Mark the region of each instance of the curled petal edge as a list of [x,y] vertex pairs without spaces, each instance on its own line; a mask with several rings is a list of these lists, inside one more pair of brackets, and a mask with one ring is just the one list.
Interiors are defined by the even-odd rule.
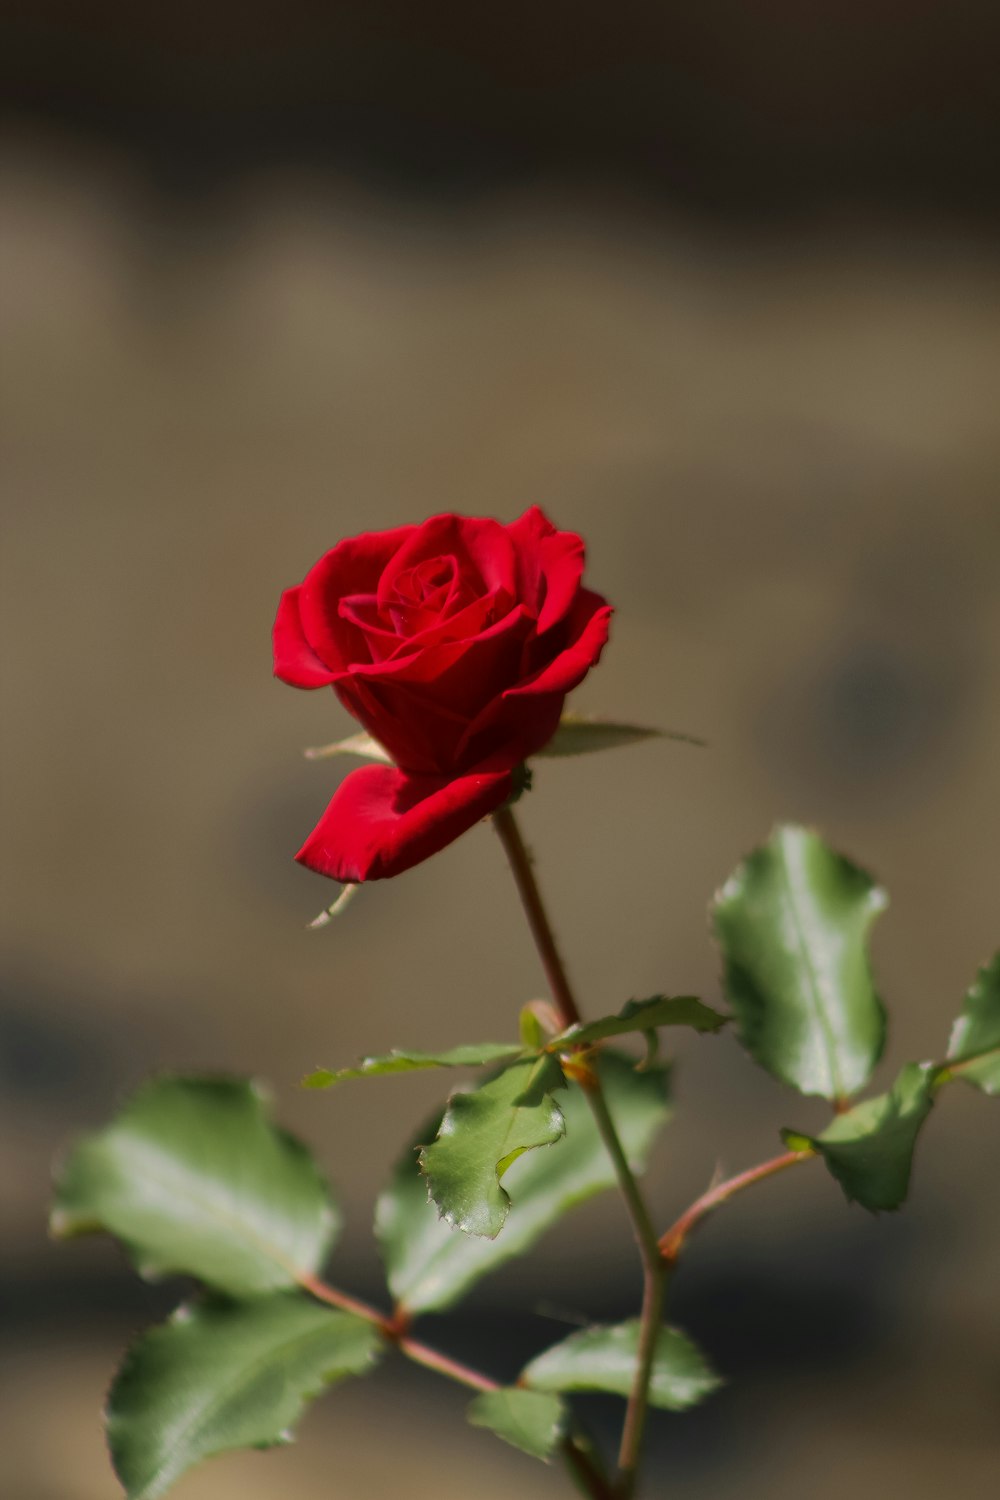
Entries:
[[344,883],[359,883],[399,875],[438,852],[504,803],[514,790],[510,770],[484,766],[454,778],[408,774],[396,767],[373,765],[356,769],[342,782],[318,824],[295,857],[309,869]]

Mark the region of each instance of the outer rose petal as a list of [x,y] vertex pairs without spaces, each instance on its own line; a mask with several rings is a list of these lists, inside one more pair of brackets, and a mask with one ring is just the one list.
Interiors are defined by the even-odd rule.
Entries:
[[302,688],[314,688],[330,685],[335,674],[329,670],[312,649],[303,633],[299,603],[300,587],[287,589],[281,597],[272,633],[274,672],[277,677],[290,685]]
[[363,534],[343,541],[322,557],[307,574],[300,588],[300,606],[303,631],[317,655],[332,668],[343,671],[352,663],[371,659],[364,635],[356,626],[338,615],[341,597],[375,592],[383,570],[393,555],[417,528],[407,526],[383,532]]
[[513,791],[510,772],[480,770],[456,778],[412,776],[394,767],[370,765],[354,771],[342,782],[322,818],[295,858],[314,871],[345,883],[363,882],[398,875],[433,855],[501,805]]
[[581,589],[569,618],[570,636],[569,644],[547,665],[503,693],[480,713],[470,726],[457,750],[458,758],[505,757],[513,765],[540,750],[556,731],[565,695],[582,681],[591,667],[596,664],[607,641],[612,608],[599,594]]

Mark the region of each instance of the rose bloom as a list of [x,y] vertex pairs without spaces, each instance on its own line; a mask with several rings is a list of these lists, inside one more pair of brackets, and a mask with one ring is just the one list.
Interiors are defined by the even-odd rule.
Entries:
[[394,876],[432,855],[503,804],[514,792],[513,770],[550,740],[558,725],[565,697],[597,661],[607,638],[611,608],[601,596],[581,586],[585,549],[578,534],[557,531],[536,506],[512,524],[445,513],[421,524],[345,539],[320,559],[299,585],[283,593],[273,631],[274,672],[282,681],[302,689],[332,686],[339,700],[395,762],[365,766],[347,776],[296,858],[311,869],[345,883]]

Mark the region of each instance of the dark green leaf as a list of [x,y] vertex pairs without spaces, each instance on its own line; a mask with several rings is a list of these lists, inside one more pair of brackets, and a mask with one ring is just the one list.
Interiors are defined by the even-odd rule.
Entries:
[[548,1458],[564,1434],[567,1414],[559,1396],[515,1388],[505,1388],[497,1391],[485,1392],[476,1397],[467,1410],[468,1419],[472,1425],[488,1428],[507,1442],[533,1456],[544,1460]]
[[166,1078],[148,1082],[104,1131],[86,1138],[74,1149],[59,1176],[52,1218],[53,1233],[67,1235],[104,1230],[120,1238],[144,1276],[185,1273],[233,1296],[247,1296],[294,1284],[300,1276],[318,1271],[331,1246],[340,1222],[327,1188],[304,1146],[269,1122],[261,1097],[250,1082],[232,1079]]
[[500,1183],[507,1170],[524,1152],[558,1142],[565,1133],[565,1118],[550,1093],[565,1086],[562,1071],[556,1058],[545,1055],[516,1062],[474,1091],[451,1096],[435,1142],[421,1151],[419,1159],[431,1196],[445,1222],[468,1233],[493,1239],[498,1235],[510,1210],[510,1198]]
[[714,928],[725,958],[725,987],[737,1019],[742,1040],[755,1059],[778,1078],[803,1092],[840,1100],[850,1096],[866,1083],[884,1045],[885,1015],[872,981],[866,941],[873,919],[886,905],[886,895],[863,870],[831,851],[817,835],[803,828],[783,826],[745,860],[717,895],[713,908]]
[[319,1069],[302,1080],[307,1088],[325,1088],[346,1080],[433,1068],[478,1067],[515,1057],[523,1050],[519,1044],[484,1043],[459,1046],[440,1053],[394,1050],[387,1054],[367,1057],[357,1066],[334,1071]]
[[201,1460],[229,1450],[287,1443],[306,1402],[335,1380],[367,1371],[383,1346],[376,1328],[350,1314],[332,1310],[300,1294],[277,1293],[245,1303],[208,1302],[180,1310],[169,1323],[141,1337],[131,1348],[111,1389],[107,1412],[107,1436],[115,1468],[130,1500],[154,1500],[165,1493],[185,1471]]
[[[528,1153],[513,1165],[507,1180],[513,1202],[508,1220],[497,1240],[484,1240],[453,1232],[437,1215],[411,1149],[405,1153],[377,1206],[376,1230],[392,1293],[412,1314],[443,1309],[459,1301],[472,1285],[533,1245],[567,1210],[616,1184],[615,1174],[580,1088],[572,1085],[561,1098],[568,1133],[555,1149]],[[653,1140],[669,1113],[666,1069],[657,1067],[639,1075],[629,1059],[608,1050],[599,1056],[600,1073],[608,1103],[633,1170],[642,1171]],[[425,1140],[437,1131],[440,1116],[418,1138]]]
[[728,1017],[707,1007],[698,998],[686,996],[676,997],[656,996],[643,1001],[629,1000],[617,1016],[610,1016],[571,1028],[549,1045],[554,1049],[573,1044],[588,1045],[604,1039],[633,1032],[647,1032],[661,1026],[679,1025],[688,1026],[703,1032],[716,1032],[728,1022]]
[[907,1196],[916,1138],[932,1107],[936,1070],[930,1064],[908,1064],[902,1069],[889,1093],[863,1101],[835,1119],[818,1138],[791,1131],[781,1132],[786,1143],[793,1150],[813,1149],[823,1156],[830,1171],[842,1187],[847,1198],[874,1212],[898,1209]]
[[950,1073],[974,1085],[987,1094],[1000,1095],[1000,951],[983,967],[967,993],[963,1010],[953,1028],[949,1048]]
[[[522,1372],[521,1380],[533,1389],[548,1391],[606,1391],[629,1397],[636,1372],[640,1334],[640,1321],[632,1320],[612,1327],[594,1326],[575,1333],[537,1357]],[[681,1331],[663,1326],[658,1337],[649,1392],[650,1404],[677,1412],[695,1404],[717,1389],[721,1382],[696,1346]]]
[[636,743],[653,738],[670,739],[702,747],[706,744],[702,739],[686,734],[581,716],[568,713],[563,715],[555,735],[538,753],[545,756],[556,757],[574,756]]
[[387,764],[393,764],[391,757],[381,744],[365,732],[359,732],[332,744],[307,748],[304,752],[306,758],[312,760],[324,759],[344,755],[380,762]]

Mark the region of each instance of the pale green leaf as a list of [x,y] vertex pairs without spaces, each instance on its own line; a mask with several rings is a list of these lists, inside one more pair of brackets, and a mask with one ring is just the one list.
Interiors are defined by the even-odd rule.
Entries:
[[567,713],[562,718],[553,738],[537,753],[544,756],[555,757],[574,756],[628,745],[655,738],[675,740],[701,747],[705,745],[704,740],[691,735]]
[[142,1336],[130,1349],[110,1391],[106,1416],[108,1441],[114,1465],[129,1500],[156,1500],[197,1462],[229,1450],[287,1443],[306,1403],[327,1385],[345,1376],[366,1372],[384,1346],[375,1326],[347,1313],[333,1310],[297,1293],[276,1293],[245,1303],[210,1301],[181,1309],[167,1324]]
[[242,1080],[162,1077],[148,1083],[126,1104],[111,1126],[76,1145],[58,1177],[52,1220],[52,1231],[60,1236],[105,1230],[121,1240],[143,1275],[189,1274],[230,1295],[247,1296],[294,1284],[300,1277],[320,1270],[339,1227],[339,1217],[317,1168],[303,1145],[270,1122],[261,1097],[252,1084]]
[[427,1180],[429,1193],[445,1222],[470,1234],[493,1239],[500,1233],[510,1208],[510,1197],[500,1183],[508,1169],[524,1152],[556,1143],[565,1133],[564,1115],[551,1096],[553,1090],[564,1087],[563,1073],[556,1058],[545,1055],[516,1062],[475,1090],[451,1096],[435,1141],[420,1152],[419,1162]]
[[[580,1330],[535,1358],[522,1372],[521,1381],[532,1389],[559,1392],[584,1391],[608,1391],[628,1398],[636,1375],[641,1325],[637,1319],[613,1326],[595,1326]],[[717,1389],[721,1382],[694,1343],[677,1329],[663,1326],[658,1337],[649,1390],[650,1404],[677,1412],[695,1404]]]
[[952,1030],[948,1054],[950,1074],[974,1085],[987,1094],[1000,1095],[1000,951],[979,972],[977,978],[966,994],[964,1007]]
[[312,760],[324,759],[344,755],[375,761],[387,764],[393,764],[391,757],[381,744],[366,732],[359,732],[331,744],[307,748],[304,752],[306,758]]
[[890,1092],[861,1102],[837,1118],[816,1138],[794,1131],[782,1131],[785,1142],[792,1150],[812,1149],[821,1154],[850,1201],[855,1201],[873,1212],[898,1209],[905,1200],[909,1186],[914,1148],[921,1128],[932,1107],[937,1070],[930,1064],[908,1064],[901,1070]]
[[326,1088],[346,1080],[436,1068],[478,1067],[516,1057],[523,1050],[519,1044],[484,1043],[464,1045],[442,1052],[432,1053],[394,1049],[388,1053],[364,1058],[359,1065],[334,1071],[318,1069],[303,1080],[304,1086],[316,1089]]
[[[376,1216],[376,1232],[394,1298],[413,1315],[454,1305],[474,1284],[510,1259],[528,1250],[566,1211],[616,1184],[615,1172],[580,1088],[572,1084],[560,1098],[568,1133],[555,1149],[528,1152],[513,1165],[506,1179],[513,1205],[502,1233],[493,1241],[454,1232],[439,1218],[417,1166],[414,1148],[404,1154],[388,1187],[380,1195]],[[660,1066],[640,1075],[629,1058],[605,1049],[597,1060],[606,1097],[633,1171],[642,1171],[656,1133],[669,1117],[667,1071]],[[417,1138],[425,1141],[437,1132],[440,1116]]]
[[662,1026],[682,1025],[703,1032],[716,1032],[728,1022],[728,1017],[708,1007],[695,997],[685,996],[675,997],[655,996],[646,1000],[629,1000],[619,1014],[572,1027],[548,1045],[554,1050],[573,1045],[589,1045],[608,1038],[635,1032],[647,1032]]
[[803,1093],[843,1100],[865,1085],[885,1043],[885,1014],[872,980],[867,945],[870,926],[886,904],[886,895],[862,869],[830,850],[816,834],[800,827],[782,826],[743,862],[717,895],[713,909],[714,929],[723,952],[725,987],[745,1046],[762,1066]]
[[479,1394],[467,1409],[468,1420],[475,1426],[488,1428],[508,1443],[537,1458],[547,1460],[563,1436],[566,1428],[567,1413],[558,1396],[514,1387]]

